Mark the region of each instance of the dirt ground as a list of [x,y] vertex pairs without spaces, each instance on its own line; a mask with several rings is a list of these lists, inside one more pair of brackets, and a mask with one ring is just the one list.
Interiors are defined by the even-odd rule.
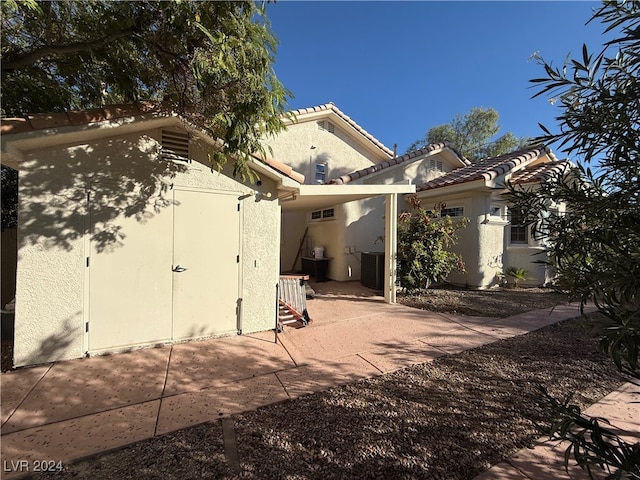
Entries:
[[398,295],[398,301],[405,305],[426,310],[473,316],[507,317],[533,310],[549,308],[568,301],[569,296],[556,290],[547,288],[500,288],[485,290],[472,290],[448,286],[431,288],[418,294],[406,295]]
[[[572,402],[584,409],[623,383],[609,359],[599,353],[583,319],[576,319],[452,355],[445,355],[425,364],[273,405],[232,417],[240,466],[233,467],[225,455],[221,421],[208,423],[151,439],[65,467],[64,471],[44,478],[113,479],[277,479],[445,479],[468,480],[533,443],[542,434],[540,428],[549,423],[553,415],[544,400],[543,389],[557,398],[572,396]],[[547,290],[508,290],[491,292],[445,291],[438,289],[421,296],[401,300],[427,308],[496,316],[508,316],[526,309],[552,307],[561,297]]]

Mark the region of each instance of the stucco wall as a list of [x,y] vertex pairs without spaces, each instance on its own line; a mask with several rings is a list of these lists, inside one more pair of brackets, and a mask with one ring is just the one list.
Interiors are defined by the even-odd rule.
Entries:
[[337,123],[335,127],[335,133],[320,129],[315,119],[291,125],[283,132],[274,138],[266,139],[266,144],[271,147],[275,159],[290,166],[295,170],[305,176],[305,184],[315,184],[315,164],[319,162],[326,162],[328,166],[327,180],[345,174],[370,166],[375,158],[364,148],[343,131]]
[[[527,280],[518,282],[522,286],[541,286],[549,284],[553,278],[552,270],[548,266],[538,262],[548,260],[544,252],[542,247],[522,245],[510,245],[506,248],[505,257],[505,270],[510,267],[523,268],[527,271]],[[512,283],[514,281],[507,277],[507,280]]]
[[424,208],[430,208],[437,203],[444,202],[447,208],[463,207],[465,216],[470,220],[468,226],[458,231],[459,240],[455,246],[451,247],[451,251],[461,255],[466,268],[464,272],[452,271],[446,280],[455,285],[473,288],[487,288],[497,283],[496,273],[502,271],[504,247],[504,233],[506,226],[506,221],[488,215],[493,200],[489,192],[476,191],[456,195],[430,196],[422,200]]
[[[266,143],[272,148],[273,157],[305,175],[305,184],[315,184],[315,162],[326,162],[328,167],[326,180],[367,167],[384,158],[381,153],[375,156],[349,135],[336,122],[334,133],[319,128],[317,119],[291,125],[283,132],[275,138],[266,139]],[[282,219],[281,271],[290,271],[306,227],[309,246],[324,246],[325,255],[333,259],[329,264],[329,277],[336,280],[346,280],[359,279],[359,249],[366,244],[370,233],[359,234],[350,224],[356,221],[355,217],[361,208],[335,205],[335,218],[325,221],[310,221],[309,212],[285,212]],[[357,252],[346,254],[345,248],[351,244]],[[301,265],[298,259],[294,269],[300,269]],[[351,266],[351,276],[348,275]]]
[[[86,260],[88,249],[88,212],[87,193],[95,184],[114,183],[118,184],[120,195],[92,200],[93,223],[98,218],[102,226],[101,235],[94,242],[104,242],[108,248],[117,248],[119,242],[126,238],[126,232],[120,231],[116,220],[120,214],[135,218],[143,223],[161,210],[171,207],[170,194],[172,187],[187,187],[236,192],[240,195],[255,189],[273,193],[271,199],[256,200],[255,196],[247,197],[242,203],[241,268],[243,331],[249,332],[273,328],[275,311],[275,287],[278,277],[278,256],[273,254],[279,247],[279,208],[273,181],[263,178],[263,186],[244,185],[222,173],[212,172],[206,162],[206,149],[204,145],[192,147],[192,155],[204,163],[176,164],[160,160],[157,155],[160,130],[153,130],[140,134],[133,134],[82,145],[28,152],[21,164],[21,178],[19,196],[18,262],[16,311],[15,366],[82,357],[86,347],[84,326],[87,303]],[[224,234],[222,227],[211,225],[212,249],[216,235]],[[118,305],[118,299],[114,298],[114,310]]]
[[423,201],[423,205],[428,208],[436,202],[445,202],[448,209],[460,206],[464,208],[464,216],[469,218],[470,224],[458,233],[459,243],[450,249],[461,255],[466,266],[465,273],[453,272],[446,278],[451,284],[473,288],[487,288],[497,285],[499,281],[496,275],[511,267],[525,268],[528,272],[529,280],[519,283],[524,286],[538,286],[550,283],[554,274],[548,267],[537,262],[545,259],[542,247],[534,240],[530,238],[528,245],[510,245],[509,224],[506,218],[489,214],[492,205],[496,205],[496,198],[488,191],[472,191],[465,194],[444,196],[431,195]]

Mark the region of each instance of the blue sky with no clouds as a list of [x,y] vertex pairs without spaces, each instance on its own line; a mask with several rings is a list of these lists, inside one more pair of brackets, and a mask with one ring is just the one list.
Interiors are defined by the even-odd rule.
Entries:
[[598,22],[586,23],[600,3],[543,1],[403,2],[368,1],[345,2],[282,0],[268,6],[268,17],[280,42],[275,67],[276,75],[295,96],[289,103],[292,110],[331,102],[391,149],[397,143],[399,153],[404,153],[410,143],[419,138],[431,127],[451,121],[455,115],[467,113],[474,106],[495,108],[500,114],[501,134],[511,130],[517,137],[541,135],[538,122],[552,128],[560,111],[549,103],[547,98],[529,98],[535,93],[528,80],[544,75],[543,68],[529,58],[536,50],[548,61],[560,66],[568,55],[581,59],[583,42],[593,51],[599,51],[604,43],[603,26]]

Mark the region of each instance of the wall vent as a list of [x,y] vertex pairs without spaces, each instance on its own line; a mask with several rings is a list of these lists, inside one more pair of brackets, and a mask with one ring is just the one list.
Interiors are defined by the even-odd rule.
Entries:
[[186,132],[166,130],[162,130],[162,137],[161,141],[162,149],[162,158],[165,160],[176,160],[189,162],[189,134]]
[[324,131],[328,131],[330,133],[334,134],[335,132],[335,125],[328,121],[323,121],[318,121],[317,124],[319,129]]

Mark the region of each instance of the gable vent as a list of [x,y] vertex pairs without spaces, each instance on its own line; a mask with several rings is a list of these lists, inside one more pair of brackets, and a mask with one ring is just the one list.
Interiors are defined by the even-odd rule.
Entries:
[[443,172],[443,162],[440,160],[430,159],[430,164],[429,166],[431,171]]
[[332,134],[335,133],[335,127],[333,123],[326,121],[318,121],[317,123],[320,130],[327,131]]
[[186,132],[162,130],[162,138],[161,142],[162,146],[162,158],[165,160],[189,161],[189,134]]

